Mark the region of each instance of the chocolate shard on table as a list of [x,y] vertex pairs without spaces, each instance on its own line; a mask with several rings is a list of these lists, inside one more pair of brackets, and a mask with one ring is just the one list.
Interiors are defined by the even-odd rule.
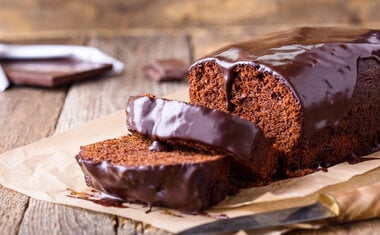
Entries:
[[85,61],[72,58],[52,58],[54,59],[18,60],[5,60],[1,63],[7,77],[12,84],[17,85],[25,85],[47,87],[55,87],[81,80],[97,77],[112,70],[112,64],[89,62],[91,61]]
[[360,156],[372,153],[380,139],[380,30],[362,29],[346,29],[330,27],[303,27],[275,33],[249,41],[230,45],[207,55],[193,63],[189,68],[190,102],[231,113],[257,124],[268,138],[275,138],[274,148],[283,153],[279,163],[279,168],[285,177],[299,176],[312,172],[319,167],[327,167],[350,159],[353,155]]
[[184,61],[180,59],[175,58],[172,58],[168,59],[161,59],[153,61],[152,63],[143,67],[143,71],[146,76],[150,79],[156,82],[175,81],[180,81],[185,79],[187,74],[188,67],[189,65]]
[[268,180],[272,178],[272,174],[276,171],[278,160],[278,154],[272,150],[272,141],[265,138],[260,128],[251,122],[230,114],[217,110],[208,108],[204,106],[191,104],[179,101],[157,98],[147,95],[145,96],[134,96],[129,99],[126,106],[127,124],[129,131],[146,136],[154,140],[162,142],[171,146],[176,146],[183,145],[213,153],[222,153],[233,156],[237,161],[251,169],[251,176],[257,180]]

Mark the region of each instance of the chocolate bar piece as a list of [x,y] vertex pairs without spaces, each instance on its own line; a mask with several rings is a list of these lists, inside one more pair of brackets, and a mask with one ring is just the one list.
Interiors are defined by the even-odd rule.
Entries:
[[143,68],[143,71],[146,76],[152,80],[157,82],[170,81],[179,81],[185,78],[187,73],[188,65],[187,63],[179,59],[171,58],[173,59],[169,59],[157,60]]
[[96,77],[112,69],[112,64],[97,63],[68,58],[63,59],[27,60],[10,60],[2,62],[2,66],[10,82],[16,85],[26,85],[46,87],[54,87],[80,80]]

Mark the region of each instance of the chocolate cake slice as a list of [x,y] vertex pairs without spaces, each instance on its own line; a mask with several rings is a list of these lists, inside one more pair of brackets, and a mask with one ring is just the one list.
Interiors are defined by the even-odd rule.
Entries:
[[227,46],[196,61],[189,68],[189,87],[190,102],[237,115],[258,125],[267,137],[275,140],[274,147],[283,154],[278,163],[284,177],[304,175],[319,167],[328,167],[356,156],[366,155],[376,150],[376,145],[380,139],[380,30],[304,27],[276,33],[249,41]]
[[128,129],[132,132],[140,134],[161,142],[174,146],[184,145],[216,154],[221,153],[231,155],[245,167],[241,166],[241,168],[250,168],[251,172],[245,175],[256,181],[269,181],[276,172],[278,164],[278,157],[276,153],[272,148],[272,141],[265,138],[260,128],[251,122],[221,111],[210,109],[204,106],[191,104],[179,101],[156,98],[152,96],[134,96],[129,99],[126,106],[127,122]]
[[186,149],[174,149],[170,151],[148,151],[149,146],[153,143],[150,139],[139,136],[128,135],[103,141],[81,147],[76,159],[84,174],[87,185],[107,194],[117,197],[124,201],[145,203],[150,207],[154,205],[167,207],[190,213],[201,211],[214,205],[225,198],[231,188],[228,178],[231,158],[224,155],[212,155],[198,151],[193,151]]

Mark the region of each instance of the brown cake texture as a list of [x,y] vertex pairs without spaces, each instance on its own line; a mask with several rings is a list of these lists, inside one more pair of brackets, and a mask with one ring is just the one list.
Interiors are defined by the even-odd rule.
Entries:
[[273,178],[273,173],[276,172],[278,157],[277,152],[272,149],[272,140],[265,138],[260,128],[253,123],[231,114],[199,105],[194,105],[184,102],[160,98],[156,98],[151,95],[144,96],[134,96],[129,99],[126,106],[127,122],[128,130],[135,134],[136,133],[146,136],[156,141],[162,142],[171,146],[186,146],[212,153],[219,154],[224,154],[233,156],[236,161],[236,167],[240,162],[240,167],[233,172],[245,172],[244,176],[252,181],[252,184],[268,182]]
[[276,33],[246,42],[227,46],[196,61],[189,69],[189,87],[190,102],[237,115],[258,125],[263,131],[266,137],[275,139],[274,148],[282,154],[277,163],[280,177],[290,177],[304,175],[322,167],[326,167],[374,152],[380,140],[380,31],[364,29],[318,28],[304,27]]
[[209,154],[188,149],[174,149],[163,151],[149,151],[148,149],[153,140],[136,135],[128,135],[118,138],[106,140],[81,147],[76,159],[84,173],[87,185],[100,191],[121,199],[122,201],[146,203],[150,207],[154,205],[172,208],[189,213],[202,211],[223,200],[232,188],[228,179],[230,168],[230,158],[225,155]]

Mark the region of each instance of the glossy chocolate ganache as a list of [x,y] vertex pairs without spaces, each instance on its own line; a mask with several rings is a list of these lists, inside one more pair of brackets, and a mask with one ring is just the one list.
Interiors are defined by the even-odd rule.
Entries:
[[302,107],[304,128],[303,132],[304,136],[310,136],[323,127],[336,125],[346,110],[355,87],[358,72],[357,67],[358,60],[372,59],[380,63],[380,30],[354,29],[350,30],[337,28],[309,28],[308,27],[273,34],[250,41],[231,45],[221,49],[196,61],[191,67],[207,61],[215,61],[223,73],[226,98],[228,110],[232,109],[229,95],[231,91],[233,82],[233,71],[236,66],[242,64],[249,64],[274,74],[291,88]]
[[190,103],[204,105],[208,107],[232,113],[257,124],[263,131],[266,137],[275,139],[274,147],[283,153],[279,163],[287,176],[295,176],[302,175],[321,166],[326,167],[346,160],[352,155],[361,156],[371,153],[380,140],[380,92],[380,30],[303,27],[275,33],[245,42],[229,45],[201,58],[193,63],[189,69],[189,87]]
[[184,145],[199,149],[213,153],[224,153],[232,156],[239,162],[254,170],[251,174],[261,178],[266,178],[270,177],[277,165],[277,157],[272,148],[272,141],[265,138],[261,129],[251,122],[234,115],[199,105],[194,105],[179,101],[157,98],[150,96],[134,96],[129,99],[126,106],[127,122],[128,129],[133,132],[138,133],[153,139],[155,144],[161,148],[157,141],[166,143],[172,146]]

